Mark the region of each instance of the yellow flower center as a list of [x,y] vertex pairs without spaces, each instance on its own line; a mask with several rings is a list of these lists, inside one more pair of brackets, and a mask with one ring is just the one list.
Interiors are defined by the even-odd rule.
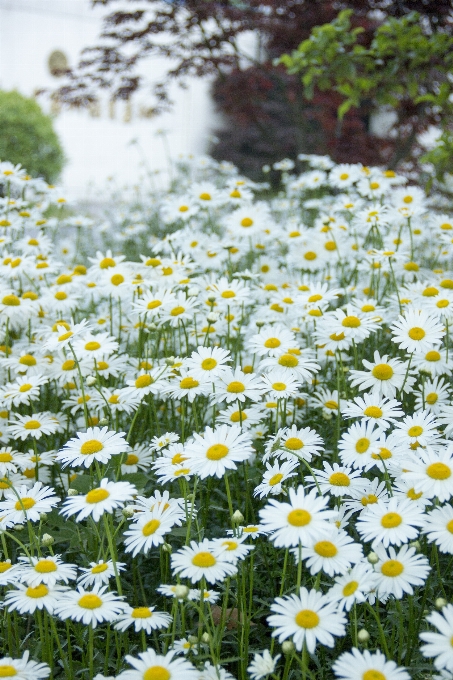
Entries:
[[105,258],[100,261],[99,266],[102,269],[106,269],[112,267],[114,267],[116,264],[115,260],[111,258],[107,257]]
[[423,432],[423,428],[420,426],[412,426],[408,431],[408,435],[411,437],[419,437]]
[[286,440],[284,444],[287,449],[296,451],[301,449],[305,446],[303,442],[300,438],[296,437],[291,437]]
[[63,300],[67,299],[68,296],[67,296],[66,292],[62,291],[60,291],[56,293],[54,297],[59,301],[63,301]]
[[131,615],[132,618],[136,618],[140,619],[149,618],[153,615],[151,611],[148,607],[136,607],[138,608],[133,608]]
[[4,463],[11,462],[13,459],[13,457],[11,453],[7,452],[2,452],[4,453],[0,453],[0,463]]
[[236,297],[236,293],[234,291],[230,290],[226,290],[221,293],[221,297],[225,299],[229,299],[235,297]]
[[287,387],[288,386],[284,383],[280,382],[276,382],[272,384],[272,386],[273,390],[278,391],[284,391]]
[[203,370],[207,370],[208,371],[213,369],[217,366],[217,362],[215,359],[211,358],[207,358],[202,361],[201,366]]
[[394,373],[393,369],[390,365],[382,363],[375,366],[372,370],[372,374],[376,379],[381,380],[388,380],[392,378]]
[[413,340],[415,341],[419,341],[423,339],[424,338],[426,334],[424,330],[420,327],[412,327],[408,332],[409,337]]
[[342,472],[336,472],[332,474],[331,474],[329,478],[329,483],[334,486],[349,486],[350,484],[350,480],[347,474],[346,474]]
[[212,567],[216,564],[216,558],[209,552],[202,551],[194,555],[192,559],[192,564],[197,567],[203,568],[207,568]]
[[94,454],[100,451],[104,448],[103,444],[97,440],[93,439],[87,441],[82,444],[80,451],[83,455],[89,455]]
[[102,563],[95,566],[91,569],[91,573],[94,574],[102,573],[108,569],[108,564],[104,563]]
[[413,202],[413,197],[408,195],[404,197],[403,200],[404,203],[409,204]]
[[88,492],[85,498],[87,503],[94,504],[101,502],[109,497],[110,493],[106,489],[102,488],[98,488],[92,490]]
[[277,473],[270,478],[268,483],[270,487],[271,486],[274,486],[280,483],[283,478],[283,474],[279,473]]
[[319,625],[320,619],[317,613],[311,610],[302,610],[297,613],[295,620],[297,625],[303,628],[308,629],[312,629]]
[[142,534],[147,537],[154,534],[157,530],[161,524],[161,522],[160,521],[156,519],[152,519],[143,526],[142,530]]
[[441,355],[438,351],[434,350],[430,350],[425,356],[425,360],[432,362],[436,362],[440,360],[441,360]]
[[199,386],[199,382],[194,379],[191,377],[185,377],[187,378],[183,378],[180,382],[180,388],[183,389],[190,389],[195,388]]
[[341,341],[345,339],[345,334],[342,332],[338,333],[333,333],[329,336],[331,340],[337,342]]
[[247,217],[246,217],[241,220],[241,226],[247,228],[251,227],[254,223],[254,222],[251,218]]
[[215,461],[219,460],[227,456],[229,449],[228,447],[222,444],[216,444],[211,446],[210,446],[206,452],[206,458],[210,460]]
[[185,308],[182,306],[177,306],[171,310],[170,315],[174,317],[178,316],[185,312]]
[[367,407],[364,411],[364,416],[375,418],[378,418],[382,417],[383,413],[382,409],[376,406],[369,406],[371,407]]
[[428,466],[426,470],[426,474],[431,478],[437,480],[444,480],[448,479],[451,475],[451,469],[445,464],[441,462],[437,462],[432,464]]
[[403,522],[402,517],[398,513],[394,512],[389,512],[384,515],[381,519],[381,524],[383,528],[389,529],[397,527]]
[[136,379],[135,383],[135,387],[140,389],[146,387],[150,385],[154,382],[153,378],[148,374],[147,374],[140,376]]
[[15,509],[18,511],[28,510],[32,508],[36,503],[36,502],[33,498],[29,497],[25,497],[18,500],[15,504]]
[[264,346],[267,348],[271,348],[271,349],[279,347],[281,345],[281,341],[277,338],[272,337],[268,339],[264,342]]
[[13,294],[9,294],[9,295],[4,296],[2,300],[2,304],[6,306],[20,306],[20,300],[17,296]]
[[234,382],[229,383],[227,387],[227,392],[232,393],[240,393],[244,392],[246,388],[244,384],[242,382],[236,381],[232,381]]
[[[170,680],[171,674],[165,667],[158,665],[149,668],[144,672],[143,676],[143,680]],[[202,198],[203,194],[199,197]],[[203,200],[209,200],[208,198]]]
[[453,534],[453,519],[447,523],[446,528],[449,532]]
[[27,430],[33,430],[38,429],[41,427],[41,423],[39,421],[32,419],[31,420],[27,422],[24,424],[24,428]]
[[0,678],[13,677],[17,675],[17,671],[15,667],[11,665],[0,665]]
[[360,326],[361,322],[359,318],[355,316],[347,316],[343,319],[342,324],[342,326],[349,328],[356,328]]
[[368,304],[362,306],[362,311],[365,312],[370,312],[375,310],[375,306]]
[[295,509],[290,511],[287,517],[288,523],[293,526],[300,527],[305,526],[310,523],[311,519],[311,514],[307,511],[303,509]]
[[136,465],[139,461],[139,457],[136,455],[131,453],[131,454],[128,455],[126,460],[124,464],[129,465]]
[[438,399],[438,395],[435,393],[429,393],[426,397],[426,402],[430,405],[432,405],[436,403]]
[[290,354],[284,354],[280,356],[278,360],[278,364],[283,366],[285,367],[289,367],[291,368],[297,366],[299,362],[297,358]]
[[338,408],[338,404],[336,401],[332,400],[327,400],[324,404],[324,406],[328,409],[329,409],[333,410]]
[[111,277],[111,283],[116,286],[117,286],[124,282],[125,279],[124,278],[121,274],[116,274]]
[[362,676],[362,680],[388,680],[388,679],[383,673],[378,670],[374,669],[368,669],[368,670],[364,672]]
[[327,558],[331,558],[337,555],[338,551],[336,547],[332,542],[328,541],[318,541],[314,546],[314,550],[319,556]]
[[3,573],[4,573],[9,570],[12,566],[11,562],[3,561],[4,562],[0,562],[0,574]]
[[35,358],[31,354],[27,354],[20,357],[19,362],[20,364],[28,366],[28,367],[35,366],[37,362]]
[[156,299],[149,302],[148,301],[147,308],[147,309],[151,310],[161,306],[162,302],[161,301]]
[[364,437],[359,439],[358,439],[355,446],[355,449],[357,453],[362,454],[366,452],[369,448],[370,444],[370,440],[368,438]]
[[308,261],[312,261],[316,259],[317,258],[317,254],[316,253],[312,251],[309,251],[304,254],[304,259],[306,259]]
[[396,577],[402,574],[404,570],[404,565],[400,561],[396,560],[388,560],[382,564],[381,571],[385,576],[390,577]]
[[101,607],[103,603],[101,598],[96,595],[91,593],[92,594],[87,594],[82,596],[78,601],[78,605],[82,608],[92,610],[96,609]]
[[354,593],[355,593],[359,585],[360,584],[356,581],[352,581],[347,584],[343,587],[342,593],[344,597],[348,597]]
[[27,597],[33,598],[34,599],[38,599],[44,597],[49,593],[49,589],[43,584],[41,584],[36,587],[28,587],[25,593]]
[[407,491],[407,497],[412,500],[417,500],[422,497],[423,493],[423,492],[416,493],[414,488],[412,488]]
[[375,454],[375,453],[371,454],[371,457],[376,460],[378,460],[381,458],[384,460],[388,459],[392,457],[392,454],[390,450],[384,447],[380,447],[379,450],[379,454]]
[[52,560],[46,559],[42,559],[37,562],[34,568],[38,573],[49,573],[57,571],[58,567]]

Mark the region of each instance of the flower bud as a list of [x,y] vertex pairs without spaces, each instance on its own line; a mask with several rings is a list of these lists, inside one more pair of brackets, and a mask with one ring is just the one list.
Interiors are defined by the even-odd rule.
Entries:
[[189,594],[189,589],[187,586],[183,585],[177,585],[174,590],[175,598],[179,600],[183,600],[187,598]]
[[210,636],[206,631],[201,637],[202,642],[208,644],[210,640]]
[[44,512],[40,514],[40,520],[43,521],[47,520],[48,516],[48,514]]
[[189,642],[192,644],[196,644],[198,642],[198,638],[197,637],[193,635],[189,635],[187,639],[188,639],[188,643]]
[[124,517],[128,519],[132,518],[135,514],[135,513],[134,509],[130,506],[126,506],[121,511]]
[[104,417],[99,420],[99,425],[101,426],[105,426],[109,424],[109,422],[108,418]]
[[244,522],[244,517],[240,510],[238,509],[233,513],[232,518],[232,522],[236,524],[240,524]]
[[19,532],[25,529],[24,525],[21,524],[17,524],[13,526],[14,530],[15,531]]
[[214,323],[218,321],[219,315],[218,313],[214,312],[210,312],[207,316],[207,321],[210,323]]
[[379,557],[378,556],[375,552],[372,551],[368,554],[367,559],[369,563],[374,565],[375,564],[379,561]]
[[91,375],[86,377],[86,383],[88,386],[92,386],[97,382],[97,378],[95,376],[91,376]]
[[359,642],[364,643],[368,642],[370,638],[370,636],[369,632],[365,629],[361,629],[357,634],[357,638]]
[[289,640],[282,642],[282,652],[286,655],[293,653],[295,647],[293,642]]
[[209,297],[207,298],[209,302],[215,302],[217,298],[216,295],[209,295],[211,296],[207,296]]
[[70,497],[77,496],[79,492],[78,491],[77,489],[73,488],[69,488],[67,492],[68,497]]
[[421,548],[421,545],[419,541],[418,540],[414,540],[416,541],[410,542],[409,546],[415,548],[416,552],[420,552]]
[[171,545],[167,543],[163,543],[162,548],[163,551],[167,553],[171,554],[172,550],[172,546]]
[[266,322],[262,321],[259,320],[255,322],[257,327],[260,328],[264,326]]
[[170,356],[165,358],[165,363],[169,366],[173,365],[175,361],[175,357],[174,356]]
[[43,546],[48,547],[54,544],[55,540],[54,537],[47,533],[45,533],[42,537],[41,542]]
[[441,609],[445,606],[447,605],[447,600],[441,597],[440,597],[435,600],[435,604],[436,608],[440,610]]

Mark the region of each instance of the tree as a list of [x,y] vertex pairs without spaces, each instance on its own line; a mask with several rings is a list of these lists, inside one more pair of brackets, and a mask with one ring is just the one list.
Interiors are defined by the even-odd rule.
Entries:
[[[340,10],[352,8],[351,29],[362,28],[357,42],[367,50],[379,27],[389,16],[399,20],[417,9],[420,29],[425,36],[452,33],[450,0],[236,0],[177,0],[170,2],[148,0],[137,8],[131,0],[131,10],[117,9],[106,15],[100,44],[85,50],[78,68],[68,74],[67,83],[57,91],[58,98],[71,105],[84,105],[96,99],[98,90],[103,88],[114,98],[129,98],[139,87],[147,87],[136,71],[140,61],[152,55],[168,57],[171,65],[164,79],[153,87],[156,112],[170,106],[169,85],[173,80],[183,85],[189,76],[216,76],[212,94],[227,123],[218,134],[220,141],[213,153],[218,157],[228,158],[250,172],[256,172],[263,162],[271,162],[285,156],[296,158],[300,152],[330,153],[336,160],[361,160],[366,163],[387,163],[397,152],[398,138],[379,139],[370,132],[370,116],[375,101],[364,96],[343,115],[342,124],[338,124],[337,109],[343,102],[342,94],[334,89],[314,88],[311,100],[297,73],[288,73],[282,65],[275,65],[274,60],[282,54],[296,50],[300,43],[309,37],[314,27],[332,22]],[[414,110],[407,100],[400,106],[405,120],[415,116],[418,131],[429,125],[425,106]],[[260,37],[254,55],[243,49],[243,37],[251,30]],[[93,4],[114,6],[117,0],[93,0]]]
[[4,161],[10,161],[15,164],[21,164],[31,176],[44,178],[47,182],[52,183],[58,179],[64,164],[64,155],[59,141],[53,127],[51,118],[43,113],[40,107],[33,99],[27,98],[15,91],[8,92],[0,91],[0,159]]

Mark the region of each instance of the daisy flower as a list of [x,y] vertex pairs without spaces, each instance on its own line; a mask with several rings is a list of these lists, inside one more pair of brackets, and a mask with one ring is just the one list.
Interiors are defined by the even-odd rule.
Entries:
[[260,356],[277,356],[285,353],[296,344],[294,333],[283,326],[277,324],[269,327],[263,327],[259,333],[252,336],[248,341],[247,345],[251,352]]
[[439,551],[446,553],[453,554],[453,509],[451,505],[447,504],[441,507],[438,507],[425,515],[425,520],[423,528],[423,533],[427,534],[428,541],[436,543],[439,547]]
[[371,332],[378,329],[379,325],[375,319],[367,316],[351,306],[352,305],[348,305],[345,312],[341,309],[326,313],[323,318],[321,328],[329,327],[330,333],[341,335],[348,340],[353,340],[357,343],[363,342],[369,336]]
[[52,352],[56,350],[61,350],[83,333],[90,330],[90,325],[87,319],[83,319],[80,323],[75,324],[72,319],[70,323],[64,322],[56,322],[55,326],[51,329],[48,337],[44,342],[42,349]]
[[19,561],[16,568],[16,573],[18,580],[31,587],[35,587],[42,583],[52,589],[60,580],[67,584],[71,580],[75,580],[77,572],[77,567],[73,564],[65,564],[61,559],[60,555],[50,555],[47,557],[19,557]]
[[199,671],[195,669],[193,665],[185,659],[175,658],[176,650],[169,651],[165,656],[157,654],[153,649],[149,648],[145,651],[138,654],[139,659],[126,654],[125,659],[134,669],[124,671],[117,676],[117,680],[160,680],[199,680]]
[[412,356],[412,365],[420,372],[430,373],[433,378],[442,375],[452,375],[453,359],[447,355],[447,350],[433,345],[427,352],[419,354],[417,353]]
[[279,654],[274,657],[271,656],[269,650],[265,650],[261,653],[255,653],[252,661],[248,667],[247,671],[253,680],[262,680],[271,674],[275,673],[276,667],[281,655]]
[[39,680],[47,678],[50,676],[51,668],[45,663],[41,663],[30,660],[29,662],[29,651],[27,650],[20,659],[14,659],[10,657],[3,657],[0,661],[0,677],[13,677],[17,680]]
[[266,375],[261,376],[263,384],[266,388],[266,394],[268,398],[276,400],[281,399],[288,399],[298,395],[301,384],[296,379],[289,377],[284,378],[278,370],[274,370]]
[[343,610],[350,611],[354,603],[361,603],[367,600],[367,595],[374,589],[374,572],[369,564],[365,563],[358,563],[346,573],[335,577],[335,581],[333,585],[326,594],[328,599],[336,602],[339,610]]
[[404,390],[405,393],[410,392],[415,380],[407,363],[395,358],[389,358],[387,354],[381,356],[377,349],[374,353],[374,363],[364,359],[361,361],[368,371],[363,371],[351,369],[349,373],[349,377],[352,387],[358,387],[359,390],[370,390],[373,398],[387,397],[392,400],[396,395],[397,390]]
[[379,500],[376,504],[368,505],[359,518],[356,525],[358,531],[364,541],[373,541],[372,549],[380,542],[386,549],[390,544],[399,546],[417,538],[419,531],[418,527],[424,526],[424,513],[422,508],[408,499],[401,500],[392,498],[386,502]]
[[425,644],[421,646],[420,650],[425,657],[434,658],[434,664],[437,670],[445,669],[453,672],[453,648],[451,642],[453,635],[453,605],[448,604],[439,612],[432,612],[426,619],[438,632],[427,631],[420,633],[419,637]]
[[183,578],[189,578],[193,583],[198,582],[204,577],[208,583],[222,582],[227,576],[235,574],[237,570],[235,565],[226,559],[223,552],[218,552],[212,541],[205,539],[199,543],[191,541],[190,546],[185,546],[171,555],[171,565],[173,572]]
[[383,545],[379,544],[374,547],[379,559],[374,568],[375,570],[376,587],[379,598],[387,599],[389,595],[393,595],[397,599],[401,599],[405,593],[413,594],[413,586],[419,586],[423,585],[430,570],[429,561],[422,555],[417,555],[415,548],[412,548],[407,545],[403,545],[397,553],[391,545],[387,552]]
[[313,407],[322,409],[322,414],[328,418],[338,414],[339,404],[339,397],[337,389],[332,391],[325,389],[318,389],[311,398],[311,402]]
[[196,379],[193,375],[181,368],[180,375],[177,377],[175,376],[170,379],[169,383],[161,388],[161,393],[165,395],[167,394],[174,399],[181,399],[186,396],[191,404],[197,396],[207,396],[211,391],[211,384],[204,379],[200,380]]
[[88,591],[79,585],[76,590],[67,590],[63,593],[54,609],[54,613],[63,620],[70,618],[72,621],[81,622],[85,625],[91,625],[94,629],[99,623],[115,621],[124,611],[127,605],[113,592],[108,591],[108,586],[95,585],[92,590]]
[[[115,572],[112,560],[105,561],[101,560],[98,562],[90,562],[90,567],[88,568],[78,567],[83,574],[77,578],[77,585],[81,586],[84,588],[96,585],[103,585],[108,583],[110,579],[115,576]],[[123,571],[126,565],[120,562],[116,562],[116,566],[117,572]]]
[[[344,531],[332,527],[327,531],[320,533],[309,545],[304,545],[301,551],[302,560],[307,560],[307,565],[312,575],[321,571],[330,576],[340,573],[343,573],[353,565],[359,562],[363,559],[363,550],[361,545],[354,542],[352,538]],[[292,551],[297,563],[299,554],[299,549],[297,548]]]
[[352,648],[351,652],[345,652],[334,662],[332,669],[336,677],[342,680],[371,680],[372,678],[376,680],[410,680],[410,676],[403,667],[399,667],[393,660],[387,661],[385,656],[378,649],[374,654],[365,649],[362,652],[355,648]]
[[142,370],[136,379],[126,381],[127,386],[121,390],[124,397],[129,397],[134,400],[138,399],[141,400],[148,395],[151,394],[155,395],[159,393],[162,388],[166,386],[166,379],[168,376],[168,372],[166,368],[158,367],[157,368],[144,371]]
[[342,415],[347,418],[360,418],[375,423],[382,430],[388,429],[396,419],[403,417],[404,413],[400,407],[401,403],[394,399],[377,398],[372,394],[364,394],[363,397],[356,397],[353,402],[348,402],[341,409]]
[[44,435],[54,434],[57,430],[58,424],[52,414],[48,412],[34,413],[30,416],[24,416],[17,413],[14,414],[15,419],[10,421],[9,430],[9,434],[16,439],[20,439],[23,441],[29,437],[36,439],[40,439]]
[[26,455],[12,449],[12,447],[0,447],[0,478],[4,477],[9,474],[17,472],[17,470],[26,468],[28,461]]
[[248,434],[241,432],[241,428],[236,425],[231,426],[221,425],[215,430],[207,426],[202,437],[198,433],[194,433],[193,441],[187,444],[185,450],[188,467],[204,479],[209,476],[223,477],[227,469],[237,469],[236,463],[247,460],[253,453],[252,441]]
[[266,463],[267,469],[263,476],[262,482],[254,490],[254,496],[258,496],[261,498],[271,495],[278,495],[284,491],[282,486],[286,480],[297,475],[296,468],[298,468],[299,464],[298,460],[289,460],[282,463],[283,464],[275,463],[273,465]]
[[253,373],[244,373],[241,369],[237,368],[233,372],[229,367],[219,375],[214,382],[215,388],[215,392],[212,396],[212,400],[218,403],[226,400],[229,403],[236,400],[244,402],[247,397],[252,401],[259,401],[267,386]]
[[308,590],[302,586],[298,595],[294,594],[288,597],[278,597],[271,606],[272,615],[267,619],[270,626],[276,629],[272,633],[272,637],[278,637],[279,643],[291,637],[297,650],[301,652],[304,642],[310,655],[314,653],[317,642],[328,647],[334,647],[336,637],[345,635],[346,618],[342,612],[337,611],[336,603],[329,602],[326,597],[316,590]]
[[302,382],[310,382],[315,374],[320,370],[319,364],[308,358],[300,357],[300,351],[293,348],[287,352],[274,357],[270,357],[263,359],[260,363],[260,370],[270,369],[271,372],[278,371],[283,379],[293,378]]
[[100,428],[98,427],[91,428],[90,426],[85,433],[78,432],[76,437],[69,440],[57,454],[56,460],[62,463],[64,468],[69,465],[90,467],[94,460],[104,463],[108,462],[112,456],[128,451],[130,447],[124,438],[127,434],[123,432],[119,433],[109,431],[107,427]]
[[209,602],[211,604],[215,604],[219,600],[220,594],[216,591],[204,588],[203,591],[196,589],[190,589],[187,599],[190,601],[200,602],[201,601]]
[[203,668],[200,673],[199,680],[236,680],[230,672],[223,668],[219,665],[214,665],[207,661],[206,661]]
[[451,397],[451,392],[448,384],[444,382],[444,378],[435,378],[432,380],[426,380],[423,384],[421,389],[414,391],[415,399],[415,411],[422,411],[426,409],[427,412],[439,415],[443,406],[447,405]]
[[301,544],[306,545],[318,537],[320,533],[329,529],[328,521],[335,517],[335,512],[326,509],[328,498],[318,496],[315,489],[306,494],[302,485],[300,486],[296,489],[289,488],[289,503],[279,502],[272,499],[259,513],[264,531],[272,532],[270,538],[277,547],[292,547]]
[[13,406],[18,406],[21,404],[29,404],[33,400],[39,399],[41,386],[48,383],[48,378],[41,375],[34,375],[32,376],[18,377],[14,383],[7,383],[0,395],[0,399],[8,410]]
[[75,521],[79,522],[85,519],[91,515],[96,523],[105,512],[112,514],[116,509],[121,507],[128,501],[132,500],[137,493],[137,488],[128,482],[113,482],[105,478],[100,481],[100,486],[91,490],[85,495],[73,496],[67,497],[60,512],[63,516],[68,517],[77,514]]
[[4,500],[0,502],[0,515],[5,523],[22,524],[26,521],[38,522],[43,513],[50,513],[53,507],[57,505],[60,500],[60,498],[54,494],[54,489],[48,486],[43,486],[42,482],[37,481],[31,489],[24,485],[19,487],[5,491]]
[[211,381],[216,377],[224,372],[228,368],[227,364],[231,361],[230,351],[217,347],[208,347],[198,346],[197,351],[192,353],[191,357],[185,359],[184,364],[194,378],[202,382]]
[[49,587],[42,583],[34,587],[19,583],[15,583],[15,589],[6,591],[4,602],[9,611],[17,610],[21,614],[32,614],[37,610],[45,609],[49,614],[53,614],[57,605],[66,591],[68,587],[57,585]]
[[163,628],[167,628],[173,620],[171,616],[164,612],[154,611],[155,607],[142,606],[133,608],[127,604],[114,627],[123,632],[129,627],[134,626],[135,632],[139,632],[143,629],[147,634],[151,634],[153,630],[157,630]]
[[175,516],[170,513],[165,511],[164,507],[156,505],[151,512],[140,513],[137,520],[131,524],[128,530],[124,532],[125,552],[132,552],[133,558],[140,552],[147,554],[151,548],[162,544],[164,541],[165,534],[169,533],[172,527],[175,523]]
[[432,349],[433,345],[440,345],[445,334],[445,330],[443,324],[439,323],[437,315],[431,315],[426,311],[422,309],[407,309],[404,314],[399,316],[398,319],[391,328],[393,336],[392,341],[398,345],[400,349],[404,349],[411,353],[426,353]]
[[251,545],[244,545],[244,542],[248,536],[244,535],[240,537],[212,539],[213,550],[216,555],[221,554],[224,559],[235,564],[236,564],[238,560],[244,559],[255,547]]
[[172,307],[169,306],[162,316],[162,321],[168,321],[172,327],[177,327],[180,322],[189,323],[193,322],[194,317],[200,304],[199,300],[195,297],[186,297],[185,293],[181,292],[177,294]]
[[316,470],[315,476],[305,476],[304,483],[309,487],[319,486],[322,494],[330,493],[333,497],[339,497],[352,495],[355,492],[363,491],[366,481],[362,477],[362,470],[353,471],[352,468],[341,466],[337,463],[330,464],[327,462],[323,462],[324,470]]
[[413,486],[415,493],[422,491],[428,498],[436,498],[441,502],[448,501],[453,494],[453,446],[441,447],[422,449],[418,449],[416,455],[414,454],[405,463],[405,469],[401,472],[401,477]]
[[293,461],[299,461],[302,459],[311,462],[313,455],[318,455],[324,450],[324,441],[312,428],[298,428],[297,425],[293,425],[289,428],[279,429],[276,435],[268,440],[266,447],[266,452],[263,461],[265,462],[272,456]]
[[401,421],[395,424],[395,428],[392,433],[392,436],[403,445],[412,449],[417,448],[420,446],[424,448],[429,445],[434,445],[437,439],[441,439],[437,429],[438,425],[438,421],[434,415],[425,410],[414,414],[413,416],[407,416]]
[[230,425],[235,424],[240,425],[242,429],[248,429],[257,425],[264,419],[264,414],[262,409],[257,406],[243,406],[240,411],[236,404],[232,404],[225,409],[219,412],[217,419],[218,422]]
[[117,351],[119,346],[118,342],[108,333],[98,333],[95,335],[89,332],[82,337],[75,338],[74,347],[74,352],[79,360],[88,359],[88,358],[99,361]]
[[365,508],[378,502],[379,499],[387,501],[389,497],[385,481],[381,481],[376,476],[373,480],[363,479],[364,486],[360,489],[354,490],[356,489],[351,490],[351,499],[346,499],[343,504],[346,509],[350,509],[354,512],[361,511]]
[[344,465],[349,465],[357,469],[367,470],[374,466],[374,461],[371,454],[378,452],[377,442],[381,433],[380,428],[375,428],[373,421],[360,421],[350,426],[347,432],[343,434],[338,444],[339,454],[341,460]]

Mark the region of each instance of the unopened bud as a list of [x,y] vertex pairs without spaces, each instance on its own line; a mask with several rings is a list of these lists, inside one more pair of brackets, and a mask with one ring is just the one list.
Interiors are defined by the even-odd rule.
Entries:
[[357,638],[359,642],[364,643],[368,642],[370,638],[370,636],[369,632],[365,629],[361,629],[357,634]]
[[440,610],[441,609],[445,606],[447,605],[447,600],[441,597],[435,600],[435,604],[436,608]]
[[167,553],[171,553],[172,551],[172,547],[171,545],[167,543],[163,543],[162,548],[163,551]]
[[43,521],[47,520],[48,516],[48,514],[44,512],[40,514],[40,520]]
[[86,379],[86,383],[88,386],[92,386],[97,382],[97,378],[94,376],[88,376]]
[[210,302],[215,302],[217,298],[216,299],[216,295],[212,295],[208,296],[207,300]]
[[240,524],[244,522],[244,517],[240,510],[237,510],[233,513],[232,518],[232,522],[236,524]]
[[45,533],[42,537],[41,541],[43,546],[48,547],[54,544],[55,540],[54,537],[47,533]]
[[165,358],[165,363],[169,366],[173,365],[175,361],[175,357],[174,356],[170,356]]
[[374,565],[375,564],[379,561],[379,557],[378,556],[375,552],[372,551],[368,554],[367,559],[369,563]]
[[410,547],[413,547],[418,553],[421,549],[421,545],[419,541],[418,540],[414,540],[416,541],[410,542]]
[[215,312],[212,312],[207,315],[207,321],[210,323],[214,323],[218,321],[219,315],[219,314]]
[[18,524],[14,525],[14,531],[20,532],[20,531],[24,530],[25,527],[21,524]]
[[109,424],[109,422],[108,418],[104,417],[99,420],[99,425],[101,426],[105,426]]
[[208,644],[210,640],[210,636],[206,631],[201,637],[202,642]]
[[74,488],[69,488],[67,494],[70,497],[79,495],[78,494],[78,490]]
[[187,639],[188,639],[188,643],[189,642],[192,644],[196,644],[198,642],[198,638],[197,637],[193,635],[189,635]]
[[135,512],[133,508],[129,506],[127,506],[122,509],[122,513],[125,518],[132,518],[135,514]]
[[175,586],[174,594],[176,599],[183,600],[187,598],[189,594],[189,589],[187,586],[183,585],[179,585]]
[[287,655],[293,653],[293,652],[295,648],[294,643],[291,641],[284,641],[282,644],[282,650],[283,654]]
[[[271,168],[269,165],[265,164],[262,168],[262,172],[266,174],[270,172]],[[285,642],[284,644],[286,644]]]
[[257,327],[260,328],[264,326],[265,324],[265,322],[263,321],[257,321],[255,322]]
[[157,330],[158,326],[153,322],[150,322],[148,325],[148,329],[149,331],[153,331]]

